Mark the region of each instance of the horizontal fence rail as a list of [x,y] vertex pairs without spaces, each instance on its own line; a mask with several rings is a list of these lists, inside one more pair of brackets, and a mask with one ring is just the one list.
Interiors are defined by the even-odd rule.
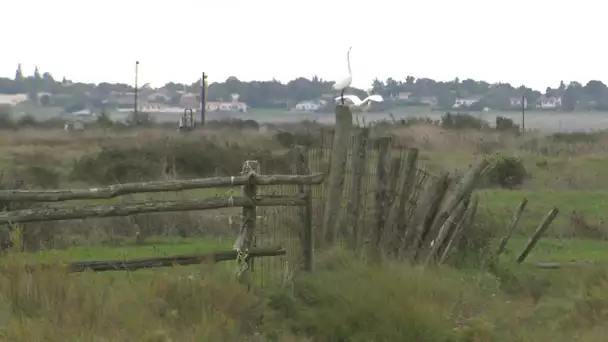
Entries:
[[29,202],[55,202],[72,200],[95,199],[109,199],[129,194],[192,190],[198,189],[249,185],[253,183],[257,185],[306,185],[321,184],[324,179],[323,173],[315,173],[308,175],[259,175],[251,173],[242,175],[229,177],[216,177],[186,180],[158,181],[118,184],[105,187],[86,189],[68,189],[36,191],[32,190],[0,190],[0,201]]
[[279,196],[257,195],[252,198],[241,196],[212,197],[201,199],[170,201],[139,202],[116,205],[93,205],[78,207],[54,207],[25,209],[6,212],[0,212],[0,223],[18,223],[51,221],[76,219],[126,216],[145,213],[168,212],[206,210],[233,207],[276,206],[303,206],[307,204],[307,198],[305,194],[298,194],[291,196]]
[[[65,267],[68,273],[82,272],[88,270],[96,272],[107,271],[131,271],[148,268],[169,267],[177,265],[190,265],[206,263],[215,263],[225,261],[236,260],[238,255],[237,251],[232,250],[228,251],[222,251],[161,257],[144,258],[127,260],[84,261],[78,261],[65,263],[27,264],[26,269],[30,271],[53,268],[60,266]],[[252,248],[248,253],[248,257],[265,257],[285,255],[286,251],[281,247],[274,247],[270,248]]]

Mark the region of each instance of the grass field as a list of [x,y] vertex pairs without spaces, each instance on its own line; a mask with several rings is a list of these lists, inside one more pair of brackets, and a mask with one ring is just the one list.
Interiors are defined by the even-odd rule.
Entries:
[[[313,274],[284,271],[285,262],[269,258],[256,260],[256,266],[275,273],[263,286],[250,289],[233,279],[236,262],[138,271],[66,274],[59,269],[25,274],[22,263],[110,259],[126,259],[231,249],[235,237],[228,231],[227,216],[239,213],[239,209],[204,213],[138,215],[131,218],[89,220],[27,225],[31,241],[44,240],[44,249],[25,252],[11,251],[0,262],[0,341],[416,341],[440,342],[584,341],[604,341],[608,328],[608,272],[601,264],[553,270],[537,269],[536,262],[581,260],[608,261],[608,244],[603,238],[579,235],[581,229],[573,231],[572,211],[579,213],[577,224],[603,231],[608,184],[601,175],[608,166],[608,155],[603,149],[604,136],[593,142],[555,142],[538,133],[520,137],[483,132],[448,132],[432,127],[394,128],[396,139],[402,139],[404,146],[421,148],[421,158],[433,173],[447,170],[459,173],[484,155],[519,156],[528,174],[522,185],[513,190],[490,186],[476,192],[480,199],[479,215],[492,235],[488,248],[495,249],[521,199],[527,198],[529,202],[517,230],[498,262],[470,262],[457,267],[445,266],[422,268],[387,260],[382,266],[338,248],[318,253]],[[100,152],[102,147],[143,146],[159,140],[199,139],[196,135],[184,137],[154,129],[123,133],[88,131],[79,136],[68,136],[64,132],[30,129],[0,135],[0,168],[5,168],[8,181],[17,176],[41,177],[26,167],[33,165],[57,171],[60,186],[99,186],[71,178],[74,160]],[[288,243],[287,250],[297,250],[296,210],[260,211],[261,215],[281,217],[275,222],[260,222],[263,245]],[[233,188],[130,196],[123,199],[66,202],[59,205],[116,204],[125,201],[162,200],[239,194],[241,189]],[[269,134],[226,129],[221,132],[203,132],[223,146],[235,144],[262,146],[274,152],[283,149]],[[514,262],[537,225],[555,205],[561,212],[522,266]],[[143,245],[135,244],[134,229],[147,233]],[[231,149],[217,157],[226,160],[239,150]],[[282,227],[283,235],[272,232],[274,226]],[[294,190],[273,188],[268,193]],[[159,171],[159,180],[168,176]]]

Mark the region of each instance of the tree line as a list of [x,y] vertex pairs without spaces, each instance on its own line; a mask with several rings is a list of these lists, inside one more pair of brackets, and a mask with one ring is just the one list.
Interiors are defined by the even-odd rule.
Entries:
[[[480,99],[476,106],[480,108],[512,109],[510,98],[526,96],[528,103],[533,103],[543,96],[561,97],[562,102],[561,110],[567,111],[580,110],[608,110],[608,87],[601,81],[593,80],[584,84],[574,81],[567,84],[563,81],[556,87],[547,87],[543,92],[523,86],[514,86],[508,83],[491,84],[487,82],[470,79],[446,81],[438,81],[428,78],[418,78],[408,76],[401,80],[392,78],[385,80],[375,79],[367,90],[352,88],[351,92],[363,97],[370,90],[385,97],[403,99],[404,92],[409,99],[397,101],[404,105],[414,105],[421,104],[420,99],[433,97],[438,108],[451,108],[457,98],[474,97]],[[239,94],[239,99],[254,108],[289,108],[302,101],[318,99],[325,95],[335,93],[332,89],[332,82],[315,76],[310,78],[300,77],[285,83],[276,80],[244,82],[233,76],[222,82],[215,82],[208,85],[207,92],[207,100],[231,100],[231,94]],[[102,82],[97,84],[73,82],[64,78],[57,80],[48,72],[41,72],[37,67],[32,75],[26,76],[19,65],[13,78],[0,78],[0,93],[8,94],[27,93],[33,99],[41,92],[71,95],[69,102],[79,101],[95,107],[101,107],[111,92],[134,92],[133,86],[126,84]],[[158,89],[169,94],[172,102],[179,103],[180,91],[201,93],[201,80],[188,84],[170,82]],[[75,105],[73,103],[66,103],[61,106]]]

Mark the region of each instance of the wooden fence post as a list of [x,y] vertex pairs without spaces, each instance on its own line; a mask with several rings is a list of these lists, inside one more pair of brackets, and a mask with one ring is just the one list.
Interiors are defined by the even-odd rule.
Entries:
[[395,242],[393,251],[398,259],[400,252],[400,247],[405,241],[406,229],[408,229],[406,220],[408,219],[406,213],[408,202],[412,195],[415,186],[417,169],[416,166],[419,154],[419,150],[415,148],[411,148],[408,152],[405,163],[405,171],[403,174],[394,185],[396,193],[396,196],[392,205],[391,205],[388,217],[387,227],[394,232]]
[[489,163],[486,159],[482,159],[478,164],[471,168],[461,181],[453,196],[445,203],[444,208],[440,211],[433,224],[431,230],[433,232],[437,232],[434,244],[431,248],[431,250],[427,257],[425,264],[426,265],[434,261],[439,249],[443,246],[444,241],[448,234],[448,230],[450,226],[449,222],[455,210],[466,196],[474,187],[479,180],[482,173]]
[[559,210],[557,208],[553,208],[546,217],[541,223],[537,229],[530,238],[524,249],[519,256],[516,261],[518,263],[522,263],[535,246],[542,235],[548,228],[557,215]]
[[[298,187],[298,192],[306,195],[306,205],[298,208],[301,225],[299,236],[301,245],[301,251],[303,260],[301,266],[304,271],[310,272],[313,270],[314,250],[314,244],[312,222],[312,195],[311,186],[309,185],[300,184]],[[308,167],[308,161],[306,157],[306,152],[304,146],[299,146],[293,149],[295,174],[306,174],[309,172]]]
[[388,186],[388,160],[390,156],[390,138],[386,137],[377,139],[378,149],[378,156],[376,174],[377,178],[376,201],[376,225],[373,234],[373,246],[375,257],[381,257],[381,245],[384,232],[387,209],[387,196],[389,191]]
[[360,217],[359,212],[361,208],[361,199],[365,194],[361,193],[361,188],[363,179],[365,172],[366,148],[369,131],[366,127],[358,131],[355,135],[351,158],[351,172],[352,172],[350,189],[351,193],[348,200],[347,215],[346,225],[351,228],[349,243],[351,248],[354,250],[361,246],[361,236],[359,220]]
[[320,243],[326,243],[321,239],[327,239],[327,244],[332,244],[337,237],[336,223],[341,206],[343,193],[344,179],[348,149],[350,142],[350,135],[352,127],[352,113],[347,106],[338,105],[335,110],[335,129],[333,145],[330,163],[330,169],[327,184],[327,196],[323,219],[322,232]]
[[257,213],[254,199],[257,194],[256,176],[258,172],[259,164],[257,161],[245,161],[242,171],[242,174],[249,175],[249,182],[242,187],[243,196],[252,199],[253,205],[251,206],[243,206],[242,211],[242,217],[243,221],[240,233],[235,244],[234,249],[242,253],[236,261],[241,263],[239,271],[237,273],[238,280],[243,280],[247,283],[249,283],[249,275],[253,267],[252,258],[249,258],[247,253],[252,247],[256,225]]
[[495,256],[497,259],[502,254],[509,240],[516,228],[522,214],[528,202],[526,198],[524,198],[518,207],[513,217],[510,225],[507,232],[507,235],[500,239],[500,243]]

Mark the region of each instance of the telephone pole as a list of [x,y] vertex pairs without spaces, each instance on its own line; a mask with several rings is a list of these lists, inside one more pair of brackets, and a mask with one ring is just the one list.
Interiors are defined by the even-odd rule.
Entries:
[[206,118],[206,96],[207,90],[206,92],[207,84],[207,76],[205,72],[202,73],[201,84],[201,126],[204,126]]
[[135,122],[139,123],[138,114],[138,71],[139,61],[135,61],[135,83],[134,102],[134,116]]

